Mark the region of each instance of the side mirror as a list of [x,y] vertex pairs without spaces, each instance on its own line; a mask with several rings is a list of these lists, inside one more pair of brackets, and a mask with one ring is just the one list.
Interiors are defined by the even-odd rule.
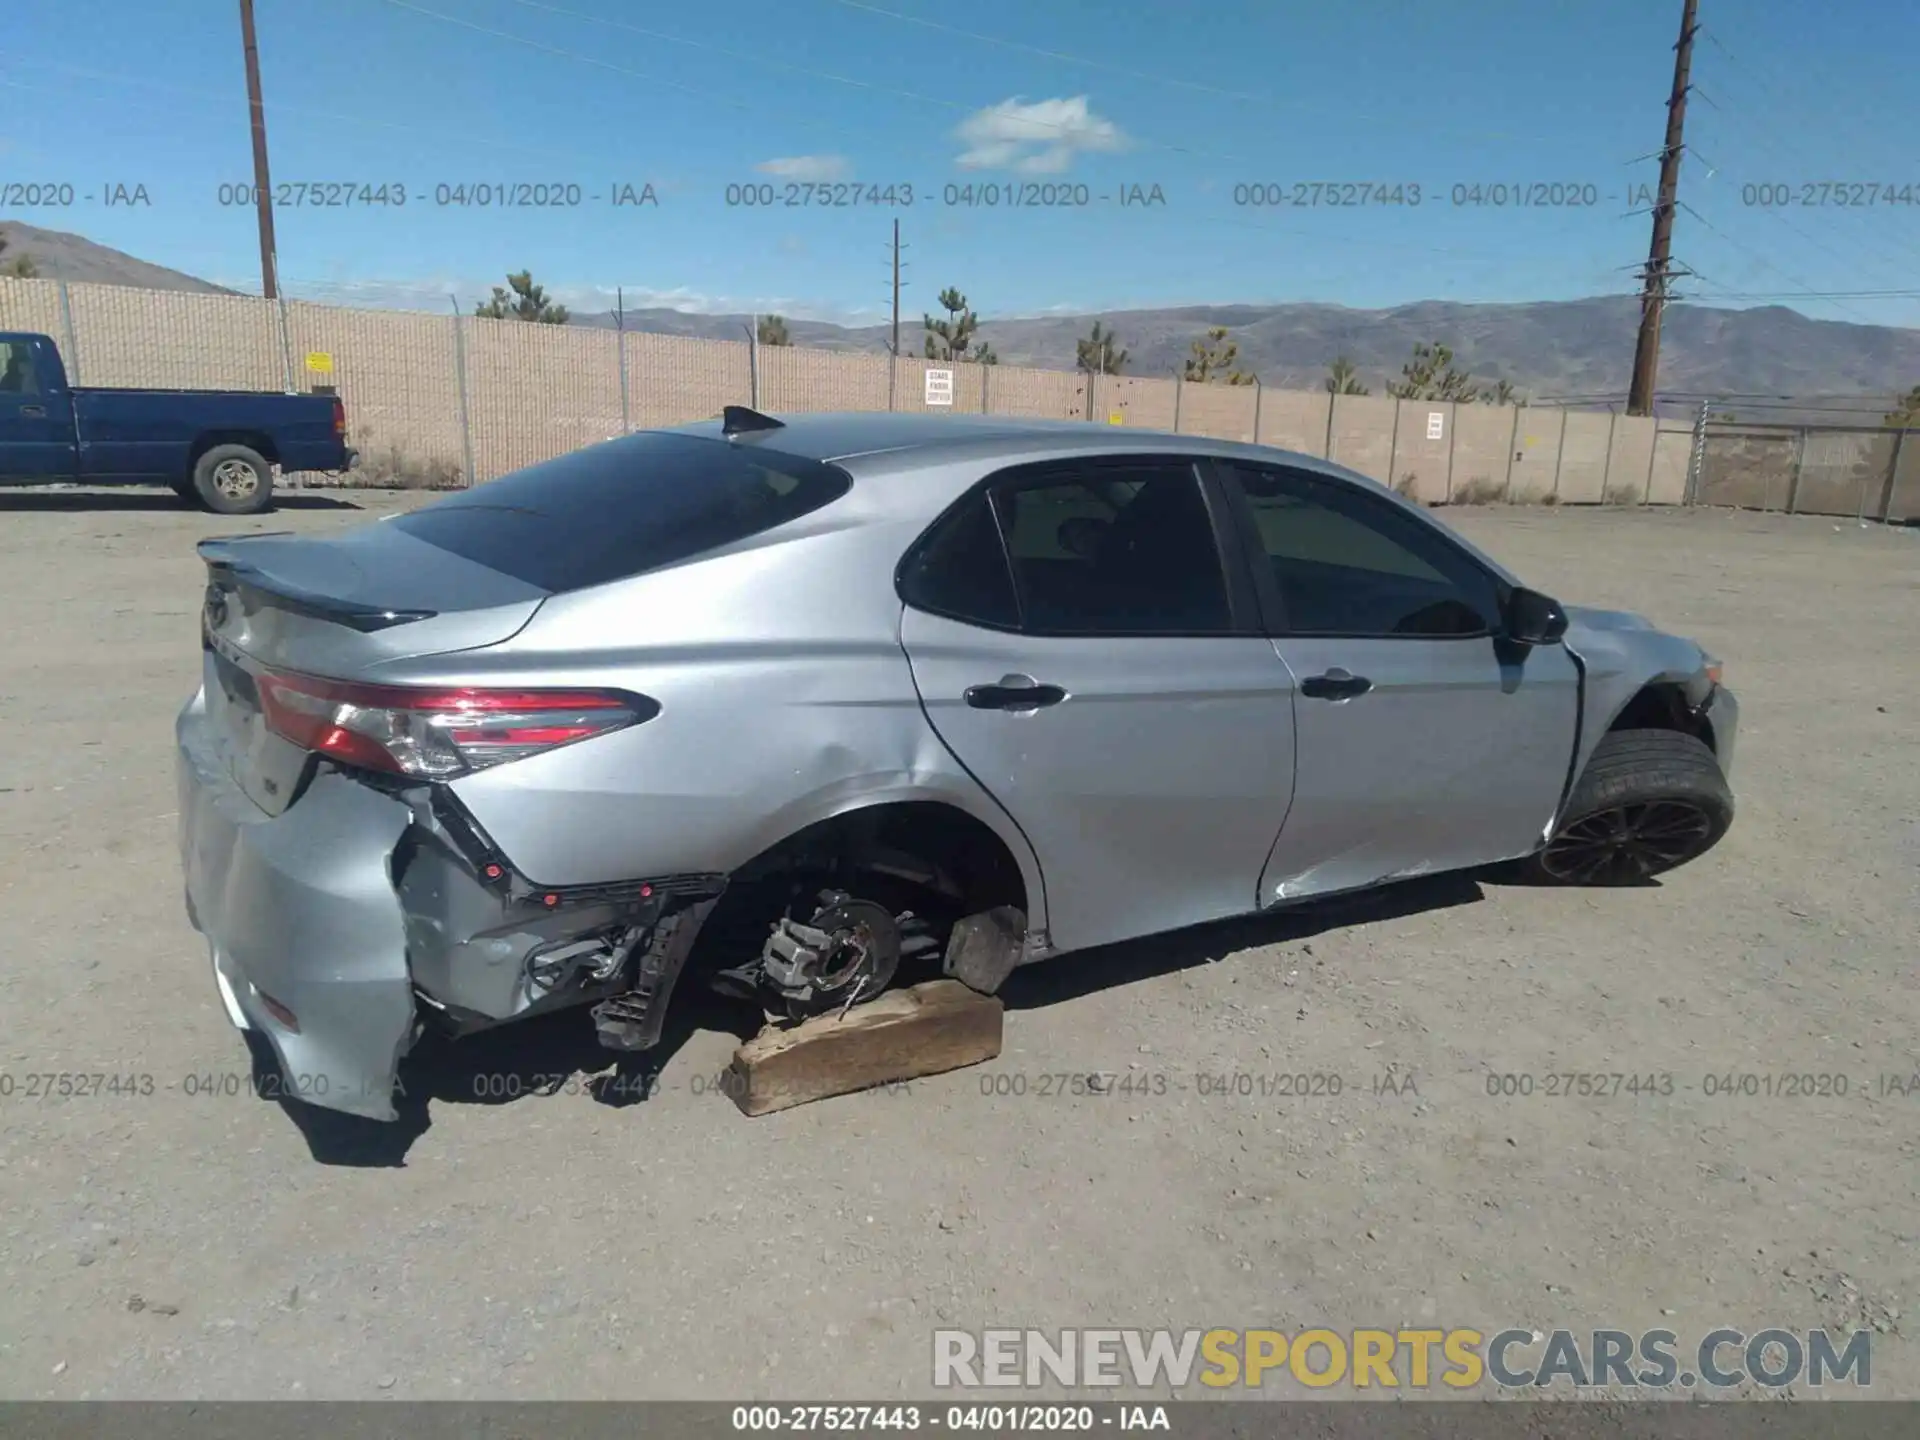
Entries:
[[1530,646],[1549,645],[1561,641],[1568,627],[1568,617],[1558,601],[1542,593],[1522,587],[1516,587],[1509,596],[1503,618],[1506,638],[1517,643]]

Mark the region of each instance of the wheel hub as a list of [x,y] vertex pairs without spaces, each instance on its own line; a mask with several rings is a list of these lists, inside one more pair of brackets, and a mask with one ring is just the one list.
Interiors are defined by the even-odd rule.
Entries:
[[1705,810],[1689,801],[1668,799],[1637,803],[1594,812],[1573,822],[1553,838],[1541,856],[1542,867],[1557,878],[1580,884],[1622,884],[1642,880],[1675,867],[1700,853],[1712,837],[1712,822]]
[[215,466],[212,477],[214,487],[224,496],[230,499],[243,499],[254,493],[258,486],[258,477],[251,466],[240,460],[226,460]]

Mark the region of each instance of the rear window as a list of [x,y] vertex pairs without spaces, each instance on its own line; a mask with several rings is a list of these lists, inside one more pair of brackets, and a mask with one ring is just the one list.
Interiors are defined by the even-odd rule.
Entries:
[[571,591],[621,579],[735,543],[821,508],[846,493],[852,481],[844,472],[823,463],[695,437],[646,433],[590,447],[525,469],[403,515],[387,522],[428,543],[551,592]]

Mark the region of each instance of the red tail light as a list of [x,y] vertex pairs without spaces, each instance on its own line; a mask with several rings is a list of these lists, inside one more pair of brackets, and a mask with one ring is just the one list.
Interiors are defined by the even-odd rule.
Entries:
[[344,437],[347,432],[347,427],[343,401],[339,397],[335,397],[333,404],[333,424],[336,435]]
[[446,779],[516,760],[642,722],[658,712],[658,705],[642,697],[601,690],[526,690],[362,685],[266,671],[257,680],[264,718],[275,734],[302,748],[355,766],[423,778]]

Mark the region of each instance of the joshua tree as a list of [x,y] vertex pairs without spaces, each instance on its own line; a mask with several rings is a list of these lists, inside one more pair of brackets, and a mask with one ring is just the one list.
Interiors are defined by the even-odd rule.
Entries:
[[529,271],[508,274],[508,288],[495,286],[490,300],[476,306],[475,315],[481,318],[507,319],[554,325],[568,324],[570,314],[566,307],[550,302],[543,288],[533,281]]

